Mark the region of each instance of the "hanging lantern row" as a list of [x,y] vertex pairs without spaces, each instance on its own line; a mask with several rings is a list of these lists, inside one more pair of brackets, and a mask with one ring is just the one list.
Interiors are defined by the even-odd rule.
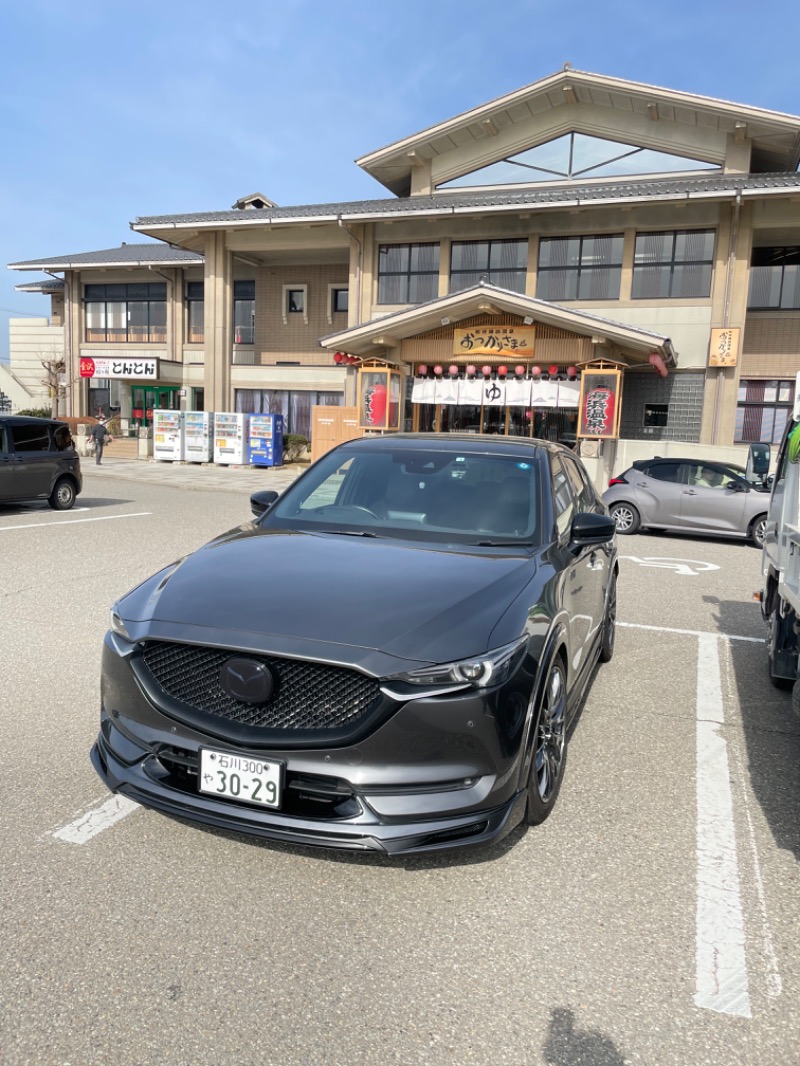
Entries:
[[333,361],[338,365],[344,366],[351,365],[360,365],[362,361],[359,357],[341,352],[335,352],[333,356]]
[[[463,375],[468,379],[480,376],[490,378],[493,374],[500,380],[512,375],[511,369],[504,365],[493,367],[487,364],[480,367],[473,365],[460,366],[453,364],[447,368],[447,376],[443,366],[438,364],[431,367],[425,364],[419,364],[415,370],[418,377],[432,377],[437,378],[445,376],[457,378]],[[576,366],[561,367],[554,364],[545,368],[538,366],[527,366],[519,363],[513,369],[513,376],[519,380],[528,376],[533,379],[562,379],[573,380],[577,379],[579,372]]]

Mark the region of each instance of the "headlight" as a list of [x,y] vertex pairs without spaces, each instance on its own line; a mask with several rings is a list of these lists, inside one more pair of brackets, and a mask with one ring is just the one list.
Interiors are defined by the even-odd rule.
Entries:
[[517,659],[527,643],[527,636],[512,643],[473,658],[424,668],[396,675],[389,681],[400,681],[417,686],[438,687],[458,686],[463,688],[468,685],[479,688],[484,688],[490,685],[498,685],[505,681]]
[[117,605],[115,604],[110,608],[109,627],[112,632],[117,635],[128,641],[133,641],[126,628],[124,623],[118,611]]

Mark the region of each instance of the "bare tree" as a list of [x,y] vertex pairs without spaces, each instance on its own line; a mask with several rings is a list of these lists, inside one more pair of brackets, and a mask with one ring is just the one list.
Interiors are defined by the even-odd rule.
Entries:
[[66,364],[63,354],[54,346],[53,350],[44,358],[40,352],[40,362],[45,372],[45,376],[39,382],[48,389],[50,399],[52,416],[57,417],[58,413],[59,401],[66,396],[66,387],[63,379],[66,372]]

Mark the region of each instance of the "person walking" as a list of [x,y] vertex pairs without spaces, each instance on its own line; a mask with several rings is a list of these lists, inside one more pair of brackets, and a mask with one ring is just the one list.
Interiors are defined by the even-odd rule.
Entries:
[[109,432],[104,422],[98,421],[92,428],[89,434],[95,445],[95,457],[96,465],[100,465],[105,444],[113,442],[113,438]]

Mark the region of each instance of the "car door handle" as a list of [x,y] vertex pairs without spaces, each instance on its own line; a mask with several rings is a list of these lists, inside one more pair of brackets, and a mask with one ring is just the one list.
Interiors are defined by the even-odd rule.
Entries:
[[692,495],[697,495],[698,493],[693,489],[686,489],[681,491],[683,494]]

